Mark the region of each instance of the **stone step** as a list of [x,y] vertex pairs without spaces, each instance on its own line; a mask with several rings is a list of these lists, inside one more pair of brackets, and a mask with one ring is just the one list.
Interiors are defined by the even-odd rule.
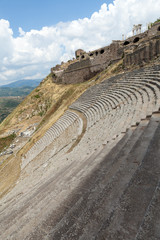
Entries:
[[[64,239],[79,239],[79,235],[77,235],[78,231],[83,229],[88,222],[88,220],[91,220],[93,211],[97,208],[96,204],[97,205],[101,202],[103,194],[109,188],[107,182],[114,180],[113,176],[116,175],[112,172],[118,171],[117,165],[121,166],[123,161],[122,159],[126,156],[127,152],[129,153],[132,148],[139,137],[142,133],[142,128],[140,132],[140,127],[138,127],[136,131],[133,133],[134,137],[127,139],[128,144],[126,143],[128,147],[120,147],[119,152],[116,148],[112,150],[102,163],[98,167],[97,172],[93,173],[91,178],[93,182],[91,182],[88,178],[86,186],[84,184],[83,190],[85,187],[85,193],[82,194],[82,199],[79,203],[79,205],[75,204],[61,221],[59,224],[59,228],[56,227],[55,235],[53,235],[53,239],[60,239],[60,237],[64,237]],[[91,231],[97,230],[94,228],[89,228],[89,232],[87,229],[88,236],[83,239],[92,239]],[[88,183],[90,183],[90,187],[89,188]],[[86,205],[87,202],[87,207]],[[98,208],[99,210],[99,205]]]
[[[52,229],[53,227],[53,231],[50,231],[52,232],[48,234],[47,239],[50,239],[49,236],[51,236],[51,239],[57,239],[61,239],[63,235],[59,234],[59,238],[57,238],[57,236],[54,237],[56,238],[53,238],[53,236],[56,231],[56,228],[58,231],[58,229],[62,224],[63,226],[63,222],[68,225],[66,221],[67,221],[68,213],[69,212],[66,212],[65,216],[63,212],[62,216],[60,213],[59,216],[59,221],[57,218],[56,222],[53,221],[52,223],[51,218],[54,218],[54,216],[50,216],[50,219],[46,219],[45,223],[40,227],[44,229],[48,226]],[[120,140],[116,146],[118,152],[119,151],[120,151],[128,140],[132,134],[132,130],[128,131],[126,135]],[[82,191],[84,192],[86,192],[86,188],[83,188],[81,192],[80,190],[79,194],[75,194],[75,197],[70,200],[69,199],[69,204],[75,208],[76,204],[80,204],[81,200]],[[100,159],[106,157],[104,156],[108,153],[107,148],[106,146],[98,155],[94,155],[90,157],[90,162],[93,162],[94,158],[96,157]],[[115,151],[112,149],[110,153],[110,155],[116,155],[116,151]],[[70,219],[70,220],[74,223],[74,219]],[[72,212],[75,209],[71,209]],[[91,181],[87,183],[90,184],[91,182]],[[56,226],[54,230],[54,225]],[[68,203],[67,204],[68,206]]]
[[150,239],[158,240],[160,236],[160,227],[159,229],[160,223],[160,181],[158,185],[156,188],[152,199],[148,207],[143,221],[137,234],[135,238],[135,240],[152,240]]
[[[92,190],[91,193],[92,195],[89,197],[87,199],[89,207],[87,210],[83,208],[81,210],[86,214],[87,218],[90,217],[90,220],[88,224],[88,220],[85,219],[83,215],[82,217],[80,212],[80,214],[79,220],[80,218],[80,222],[77,223],[77,220],[75,220],[75,224],[66,232],[66,235],[61,234],[63,235],[65,240],[68,236],[70,238],[68,239],[76,239],[74,238],[79,239],[105,239],[104,237],[108,235],[106,235],[101,238],[99,236],[96,238],[95,238],[95,234],[97,231],[97,225],[102,226],[102,222],[99,220],[102,220],[103,216],[105,219],[106,215],[106,204],[109,204],[107,212],[108,211],[110,212],[111,205],[112,205],[115,198],[115,193],[111,198],[110,187],[107,187],[105,191],[106,191],[106,195],[104,196],[102,194],[101,198],[103,196],[103,199],[95,199],[95,191],[97,195],[97,193],[96,190]],[[95,184],[99,186],[103,189],[102,193],[104,193],[104,187],[103,184],[106,184],[106,180],[102,182],[100,183],[102,184]],[[78,234],[80,230],[84,231],[83,232],[83,234],[77,235]],[[93,214],[93,212],[91,212],[96,210],[96,207],[98,212]],[[107,203],[106,201],[107,193],[108,195],[109,193]],[[103,205],[101,205],[99,206],[100,202],[104,204],[104,208]],[[82,227],[82,224],[85,229],[81,229],[79,228]],[[112,175],[114,176],[113,181],[114,183],[115,175]],[[113,187],[113,182],[111,185],[112,189]],[[92,203],[92,199],[94,199],[94,203]],[[127,166],[128,170],[129,172],[129,166]],[[74,216],[72,212],[72,215],[74,218],[75,214]],[[134,152],[135,149],[131,151]],[[101,233],[101,228],[99,232]],[[114,239],[119,239],[117,238],[113,238]],[[93,204],[91,207],[91,203]],[[112,239],[112,238],[108,238],[108,239]],[[73,235],[74,237],[73,238],[72,237]],[[113,196],[113,200],[112,198]],[[104,210],[105,208],[105,212]],[[71,233],[72,231],[72,235]]]
[[64,115],[50,128],[40,140],[36,142],[34,146],[29,150],[24,158],[23,158],[21,167],[24,168],[26,165],[27,164],[48,146],[58,137],[70,126],[72,126],[75,121],[78,121],[80,125],[81,123],[82,122],[78,120],[79,118],[77,114],[70,111],[66,111]]
[[103,239],[106,235],[110,239],[124,239],[128,240],[135,239],[140,226],[143,221],[145,214],[154,194],[157,183],[160,179],[160,175],[159,154],[157,150],[159,143],[157,143],[157,137],[160,132],[160,124],[152,118],[150,124],[150,126],[145,133],[143,137],[143,142],[139,143],[140,144],[138,148],[141,151],[135,152],[135,148],[133,155],[130,156],[130,161],[136,161],[139,165],[131,180],[128,184],[126,189],[123,193],[118,204],[111,214],[113,214],[108,223],[107,224],[107,220],[100,229],[96,239]]

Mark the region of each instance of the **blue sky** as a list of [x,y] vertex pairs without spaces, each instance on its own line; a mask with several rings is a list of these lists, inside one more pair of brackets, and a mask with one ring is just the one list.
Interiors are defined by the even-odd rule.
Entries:
[[127,37],[131,35],[133,24],[142,24],[142,30],[146,31],[146,23],[153,22],[160,17],[160,7],[159,0],[116,0],[112,1],[102,0],[42,0],[0,0],[0,85],[6,84],[17,80],[26,79],[42,79],[49,74],[50,68],[56,65],[67,61],[75,56],[75,51],[79,48],[89,51],[108,45],[114,40],[121,40],[123,34]]
[[79,18],[90,17],[94,11],[98,11],[103,3],[105,2],[108,4],[114,1],[94,0],[0,0],[0,18],[7,19],[10,23],[10,25],[13,30],[14,36],[18,36],[18,28],[21,27],[25,32],[34,29],[40,30],[44,26],[51,26],[56,24],[59,22],[65,22],[74,20]]

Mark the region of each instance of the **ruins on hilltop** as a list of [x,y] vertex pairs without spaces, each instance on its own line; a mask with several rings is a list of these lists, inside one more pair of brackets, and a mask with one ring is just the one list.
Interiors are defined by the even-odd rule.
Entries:
[[66,84],[77,83],[83,82],[88,80],[106,68],[111,64],[120,60],[123,59],[123,64],[124,68],[130,67],[132,65],[137,65],[141,64],[146,63],[158,56],[160,53],[160,38],[159,40],[160,32],[160,22],[156,22],[145,32],[141,33],[141,24],[134,25],[132,30],[133,36],[121,41],[122,40],[115,41],[113,40],[111,44],[102,48],[94,50],[95,51],[86,52],[82,49],[78,49],[75,53],[76,59],[69,61],[69,64],[64,67],[64,64],[51,68],[52,78],[53,76],[53,82],[58,83]]

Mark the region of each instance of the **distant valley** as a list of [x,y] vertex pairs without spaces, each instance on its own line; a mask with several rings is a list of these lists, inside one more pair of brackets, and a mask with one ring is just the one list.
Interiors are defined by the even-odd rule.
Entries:
[[20,80],[6,85],[0,86],[0,122],[2,122],[23,100],[32,90],[38,86],[42,79],[38,79],[34,80]]

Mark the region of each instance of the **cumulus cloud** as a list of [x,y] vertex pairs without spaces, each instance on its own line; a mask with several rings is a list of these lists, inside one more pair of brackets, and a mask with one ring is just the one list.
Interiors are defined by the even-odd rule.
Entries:
[[12,37],[13,33],[9,26],[9,22],[3,19],[1,19],[0,22],[0,44],[1,48],[0,55],[0,60],[6,59],[6,57],[11,56],[12,56],[13,50],[13,43],[12,39],[13,39]]
[[79,19],[66,23],[62,22],[50,27],[44,27],[40,30],[31,30],[30,32],[26,32],[19,26],[19,36],[15,38],[13,36],[13,32],[8,21],[3,19],[0,20],[0,43],[1,47],[0,56],[0,84],[2,84],[20,79],[42,78],[48,74],[50,70],[49,69],[56,64],[74,57],[74,53],[76,49],[81,48],[87,51],[95,49],[109,44],[112,40],[121,39],[123,33],[126,35],[131,31],[133,24],[142,23],[145,30],[146,23],[154,21],[159,17],[160,7],[158,0],[125,0],[127,1],[119,0],[115,0],[113,3],[108,5],[104,2],[99,11],[92,14],[90,18]]

